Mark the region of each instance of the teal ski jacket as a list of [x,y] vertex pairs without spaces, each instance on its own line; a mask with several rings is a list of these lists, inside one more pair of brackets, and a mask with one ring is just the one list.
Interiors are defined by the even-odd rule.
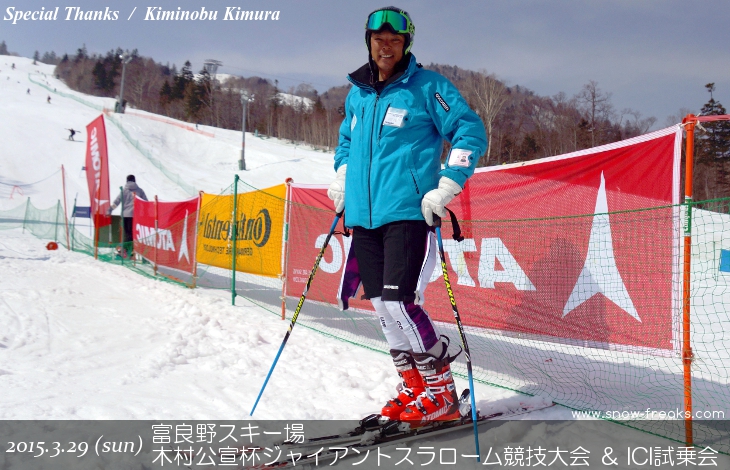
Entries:
[[[487,137],[483,123],[450,81],[436,72],[424,70],[411,53],[409,64],[402,75],[384,87],[379,94],[370,83],[370,69],[368,63],[347,77],[354,84],[345,101],[345,118],[340,128],[339,142],[335,154],[335,171],[342,165],[347,165],[345,188],[345,220],[348,227],[376,228],[391,222],[407,220],[424,220],[421,211],[421,201],[425,193],[438,187],[440,176],[446,176],[462,186],[473,173],[478,160],[487,149]],[[444,138],[453,145],[443,169],[440,161]]]

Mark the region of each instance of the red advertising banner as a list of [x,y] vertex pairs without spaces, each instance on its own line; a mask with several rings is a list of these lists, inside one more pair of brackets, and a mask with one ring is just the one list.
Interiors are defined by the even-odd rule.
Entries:
[[86,169],[91,211],[94,224],[97,228],[111,224],[111,216],[107,215],[110,207],[110,200],[108,156],[105,127],[103,115],[101,115],[86,126],[87,130]]
[[[681,130],[673,127],[636,138],[580,152],[528,162],[478,169],[463,191],[449,206],[458,216],[465,239],[459,243],[451,238],[451,226],[444,220],[444,247],[463,324],[513,336],[664,355],[676,347],[675,324],[679,309],[679,212],[673,205],[679,203],[679,170]],[[292,185],[287,295],[299,297],[334,214],[324,186]],[[334,304],[350,239],[336,234],[326,252],[307,298]],[[453,316],[440,272],[437,268],[426,291],[425,308],[435,320],[453,323]],[[358,298],[350,302],[351,308],[372,310],[371,304]]]
[[195,198],[180,202],[145,201],[135,196],[133,223],[134,251],[142,255],[156,266],[163,266],[183,271],[192,274],[195,266],[196,231],[199,199]]

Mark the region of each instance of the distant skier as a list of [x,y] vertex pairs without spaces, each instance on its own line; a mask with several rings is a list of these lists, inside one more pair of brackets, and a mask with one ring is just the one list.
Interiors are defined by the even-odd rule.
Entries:
[[[460,192],[487,146],[484,125],[453,84],[441,75],[422,68],[410,51],[416,30],[407,12],[389,6],[375,11],[367,19],[365,37],[368,50],[368,62],[347,77],[353,85],[345,101],[345,118],[340,128],[339,143],[334,156],[337,176],[327,192],[338,213],[346,209],[346,224],[354,230],[341,289],[341,301],[354,296],[360,281],[379,318],[396,369],[403,381],[396,396],[383,407],[381,414],[391,419],[405,421],[415,428],[437,421],[460,419],[458,398],[450,368],[453,357],[447,353],[448,338],[439,334],[437,326],[423,307],[423,294],[435,264],[434,215],[446,216],[445,206]],[[440,160],[444,139],[448,139],[453,146],[442,170]]]
[[14,63],[12,63],[11,69],[14,70],[16,69],[14,68],[16,68]]
[[49,94],[47,98],[47,103],[50,104],[51,102],[51,98]]
[[30,95],[30,88],[27,89],[27,94]]
[[75,135],[77,131],[73,130],[75,129],[69,128],[71,129],[66,129],[70,131],[70,136],[69,134],[68,140],[73,141],[74,141],[74,135]]

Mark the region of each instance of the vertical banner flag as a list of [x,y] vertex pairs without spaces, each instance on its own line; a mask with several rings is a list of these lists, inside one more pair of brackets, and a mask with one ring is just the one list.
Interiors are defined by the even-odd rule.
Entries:
[[[676,333],[679,310],[679,244],[681,227],[678,208],[681,129],[675,126],[636,138],[570,154],[514,164],[479,169],[469,181],[469,187],[449,205],[461,222],[465,238],[461,243],[451,239],[451,224],[444,219],[444,246],[463,323],[493,333],[587,346],[665,355],[678,348]],[[286,296],[299,297],[314,258],[323,241],[334,214],[324,186],[293,185]],[[336,295],[351,237],[333,236],[308,297],[337,306]],[[427,288],[424,307],[435,320],[453,322],[453,315],[438,270],[434,271]],[[360,299],[361,291],[350,302],[352,309],[373,310],[369,302]],[[471,220],[463,219],[470,212]]]
[[[284,205],[286,193],[286,185],[282,184],[269,188],[238,194],[236,204],[236,270],[269,277],[278,277],[281,273]],[[203,193],[198,223],[197,247],[197,263],[231,269],[233,244],[232,231],[232,220],[234,205],[234,195],[219,196]]]
[[111,217],[107,215],[110,207],[110,196],[109,179],[108,158],[105,125],[103,115],[101,115],[86,126],[87,131],[86,170],[92,218],[97,228],[111,224]]
[[198,205],[199,197],[180,202],[157,202],[157,209],[155,201],[145,201],[135,196],[133,223],[134,251],[153,263],[157,265],[175,269],[188,273],[193,273],[196,243],[195,244]]

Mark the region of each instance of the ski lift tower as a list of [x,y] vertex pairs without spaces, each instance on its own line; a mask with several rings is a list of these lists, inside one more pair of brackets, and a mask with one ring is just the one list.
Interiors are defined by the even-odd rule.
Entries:
[[223,66],[222,62],[217,60],[211,59],[207,59],[204,63],[204,68],[208,73],[211,77],[212,81],[215,81],[218,67]]
[[[207,71],[211,78],[211,82],[210,99],[211,109],[215,110],[215,107],[213,105],[214,94],[213,90],[215,86],[217,70],[219,67],[223,65],[222,62],[214,59],[206,59],[204,62],[204,69]],[[216,124],[219,128],[218,113],[215,112]]]
[[125,74],[126,70],[126,66],[134,57],[127,52],[125,52],[118,57],[122,60],[123,67],[122,76],[120,90],[119,98],[115,106],[115,112],[120,113],[124,113],[125,109],[125,105],[123,96],[124,92]]

